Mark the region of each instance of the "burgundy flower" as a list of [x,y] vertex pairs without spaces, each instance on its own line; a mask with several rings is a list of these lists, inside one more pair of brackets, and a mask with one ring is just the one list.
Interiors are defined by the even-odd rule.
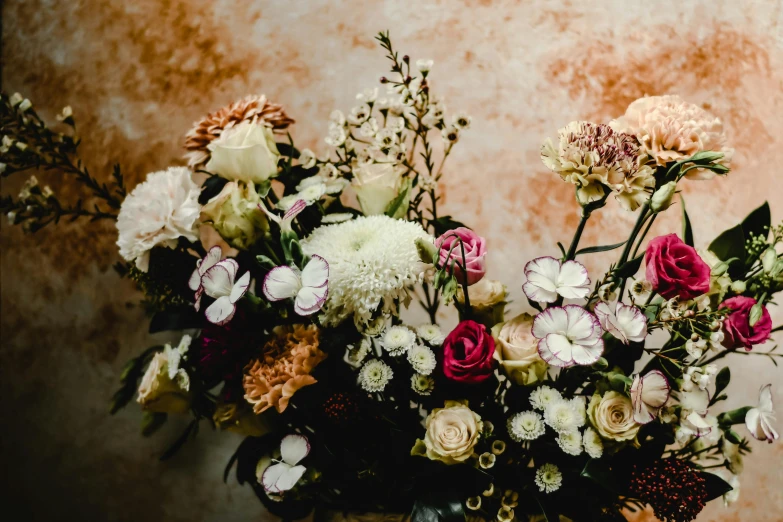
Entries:
[[246,318],[238,313],[232,322],[224,326],[209,324],[202,329],[201,333],[194,343],[191,349],[195,356],[194,363],[198,372],[207,387],[215,386],[224,380],[241,392],[243,370],[254,352],[258,347],[263,345],[263,341],[257,331],[261,329],[248,324]]
[[652,507],[655,515],[659,520],[683,522],[688,522],[694,520],[704,507],[708,496],[705,479],[702,473],[698,472],[690,462],[675,458],[670,458],[655,461],[648,465],[635,465],[630,482],[630,490],[633,494]]
[[652,285],[654,290],[666,299],[677,297],[684,300],[691,299],[707,292],[710,287],[710,268],[699,256],[694,248],[685,244],[675,233],[655,238],[649,242],[645,255],[646,269],[646,276]]
[[750,351],[753,345],[764,343],[770,337],[772,326],[771,317],[766,307],[762,307],[762,315],[752,328],[749,323],[750,310],[758,302],[750,297],[738,296],[725,300],[719,307],[732,310],[723,323],[723,330],[725,337],[723,344],[728,348],[737,348],[741,346],[745,347],[746,351]]
[[493,357],[495,350],[495,342],[484,326],[472,320],[464,320],[447,336],[443,343],[443,370],[446,377],[454,381],[471,384],[483,382],[493,374]]
[[463,265],[463,246],[467,279],[467,285],[473,285],[484,277],[486,270],[485,262],[486,250],[485,239],[468,228],[461,227],[449,231],[440,236],[435,243],[439,250],[439,262],[441,266],[451,267],[452,261],[456,261],[454,265],[454,275],[461,284],[466,280],[461,267],[456,265]]

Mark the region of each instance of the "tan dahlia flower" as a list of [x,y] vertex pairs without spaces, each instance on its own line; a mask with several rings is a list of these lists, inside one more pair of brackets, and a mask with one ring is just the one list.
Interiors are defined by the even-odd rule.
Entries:
[[294,325],[290,327],[275,327],[275,337],[266,343],[261,357],[250,364],[245,370],[244,382],[245,398],[253,407],[254,413],[259,414],[273,406],[280,414],[287,408],[290,398],[302,387],[318,382],[310,374],[313,369],[326,358],[326,354],[319,349],[319,329],[315,326]]
[[[656,164],[661,166],[687,158],[701,151],[723,152],[725,156],[721,163],[728,165],[734,150],[726,146],[726,135],[721,120],[696,105],[686,102],[676,95],[642,97],[632,103],[627,109],[625,114],[609,124],[616,130],[635,135],[643,148]],[[712,171],[701,169],[689,171],[686,177],[693,179],[709,179],[715,175]]]
[[277,132],[285,129],[296,121],[288,117],[281,105],[269,102],[264,95],[251,95],[209,114],[200,121],[195,123],[193,128],[186,134],[185,147],[188,151],[185,156],[189,166],[196,167],[206,163],[209,157],[207,146],[226,129],[244,120],[262,122]]

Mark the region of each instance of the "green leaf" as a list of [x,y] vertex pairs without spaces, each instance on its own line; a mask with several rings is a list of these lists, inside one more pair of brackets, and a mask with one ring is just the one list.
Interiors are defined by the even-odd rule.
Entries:
[[641,265],[644,258],[644,252],[637,257],[626,262],[615,270],[618,277],[627,278],[633,276],[639,269]]
[[149,412],[143,412],[141,428],[142,435],[146,437],[151,435],[161,427],[167,420],[167,413]]
[[768,235],[771,224],[771,212],[768,202],[765,201],[763,204],[754,210],[742,221],[741,225],[745,238],[749,238],[752,236],[750,235],[767,237]]
[[384,215],[397,219],[403,218],[407,212],[410,199],[411,181],[410,179],[406,179],[403,184],[399,193],[389,204]]
[[623,242],[615,244],[599,246],[589,247],[582,249],[577,250],[575,256],[582,254],[596,253],[599,252],[610,251],[620,247],[624,245],[628,241],[623,241]]
[[723,367],[718,373],[715,378],[715,391],[713,396],[718,396],[729,385],[731,377],[730,367]]
[[738,258],[741,263],[733,263],[729,268],[729,274],[733,279],[740,275],[744,268],[746,256],[745,247],[745,236],[743,230],[742,225],[738,225],[721,233],[707,248],[716,255],[721,261],[726,261],[732,258]]
[[724,431],[724,435],[727,440],[732,443],[738,445],[742,443],[742,438],[735,431],[731,429],[728,429]]
[[279,154],[290,158],[299,158],[301,152],[292,145],[288,143],[278,142],[276,144]]
[[597,459],[589,459],[580,474],[581,476],[591,480],[610,492],[617,494],[624,494],[623,490],[618,483],[614,474],[607,468],[605,463],[603,463]]
[[272,259],[264,255],[257,255],[256,258],[257,263],[265,270],[270,270],[278,266]]
[[701,472],[702,477],[707,481],[705,485],[707,492],[706,502],[722,496],[732,490],[732,486],[720,477],[712,473],[705,472]]
[[198,199],[199,204],[204,205],[211,199],[220,193],[228,181],[229,180],[216,175],[212,175],[202,185],[201,192]]
[[694,246],[694,240],[691,222],[688,215],[686,208],[684,197],[681,196],[682,207],[683,223],[683,241],[688,245],[692,247]]

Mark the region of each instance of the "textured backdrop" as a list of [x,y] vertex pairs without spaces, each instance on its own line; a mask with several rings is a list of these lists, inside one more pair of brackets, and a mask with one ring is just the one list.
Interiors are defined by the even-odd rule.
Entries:
[[[52,118],[66,104],[72,105],[84,141],[83,152],[93,172],[108,175],[112,162],[121,163],[132,186],[148,172],[181,163],[182,136],[199,116],[248,93],[262,93],[283,104],[298,122],[292,131],[298,145],[321,150],[330,110],[350,108],[355,93],[374,84],[387,66],[372,37],[379,30],[390,28],[395,44],[414,58],[434,58],[433,81],[451,110],[467,109],[475,123],[452,155],[443,184],[446,211],[472,225],[488,238],[492,276],[508,284],[520,310],[520,269],[528,258],[553,251],[555,241],[568,241],[578,218],[571,189],[545,170],[538,157],[540,141],[574,118],[605,121],[622,113],[629,102],[645,94],[675,93],[711,109],[726,122],[736,154],[729,179],[684,184],[699,247],[768,198],[776,221],[783,218],[779,168],[783,161],[783,5],[774,0],[572,1],[272,1],[148,0],[120,1],[6,0],[2,12],[2,88],[29,97],[44,116]],[[107,403],[125,359],[154,342],[132,286],[113,273],[115,231],[109,224],[79,224],[49,229],[27,238],[2,222],[0,240],[2,255],[2,349],[0,353],[0,410],[3,414],[1,491],[11,505],[29,513],[29,520],[131,520],[202,521],[263,520],[267,518],[249,490],[221,482],[222,467],[240,439],[204,431],[170,463],[159,464],[156,458],[182,427],[172,423],[150,440],[138,435],[139,410],[132,407],[115,417],[107,417]],[[745,468],[740,501],[728,511],[716,501],[698,520],[783,520],[783,443],[767,449],[757,442]],[[736,357],[731,407],[755,402],[759,383],[775,382],[777,403],[783,404],[783,372],[758,358]],[[612,204],[588,225],[584,244],[594,244],[600,235],[621,241],[635,218]],[[654,233],[679,229],[675,213],[656,223]],[[43,178],[65,197],[74,191],[55,175]],[[2,193],[16,193],[22,180],[2,180]],[[589,268],[600,269],[609,258],[596,257]],[[782,310],[772,310],[776,325],[783,320]]]

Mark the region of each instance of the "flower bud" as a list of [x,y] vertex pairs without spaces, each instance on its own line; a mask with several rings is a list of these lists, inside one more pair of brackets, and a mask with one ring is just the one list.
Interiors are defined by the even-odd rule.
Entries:
[[664,211],[671,206],[673,196],[676,190],[676,182],[672,181],[665,184],[654,193],[651,199],[651,203],[650,207],[653,212],[656,213]]
[[417,238],[415,242],[416,247],[419,257],[421,261],[428,264],[432,264],[436,258],[438,254],[438,250],[432,241],[429,241],[421,238]]
[[749,318],[749,326],[752,328],[760,319],[762,315],[763,311],[763,306],[761,302],[757,302],[757,303],[753,305],[750,311]]
[[722,262],[717,263],[712,269],[712,276],[717,277],[724,275],[727,271],[729,267],[728,263]]
[[744,293],[746,289],[746,285],[744,281],[739,280],[737,281],[732,282],[731,287],[732,291],[736,294],[740,294]]
[[769,247],[762,253],[761,258],[762,266],[765,273],[770,273],[773,269],[776,263],[777,259],[777,253],[773,247]]

